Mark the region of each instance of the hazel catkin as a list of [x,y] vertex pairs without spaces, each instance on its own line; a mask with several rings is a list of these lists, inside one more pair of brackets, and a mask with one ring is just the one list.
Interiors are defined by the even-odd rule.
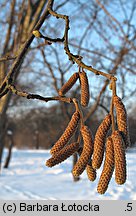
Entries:
[[90,160],[91,161],[87,164],[86,169],[87,174],[88,178],[90,181],[94,181],[96,178],[96,171],[92,166],[92,161]]
[[107,133],[110,128],[111,124],[111,116],[109,113],[103,120],[99,127],[98,128],[95,136],[94,145],[94,149],[92,161],[92,165],[94,169],[96,169],[100,168],[103,158],[104,152],[104,147]]
[[108,136],[106,144],[106,148],[105,159],[103,168],[98,184],[97,189],[98,193],[103,194],[105,193],[107,189],[113,173],[114,169],[114,151],[112,139],[113,138],[109,137]]
[[70,139],[74,133],[77,127],[78,123],[80,119],[80,114],[77,110],[72,116],[72,117],[69,123],[64,132],[59,139],[51,149],[50,153],[53,154],[54,154],[64,147],[65,145]]
[[46,166],[51,167],[56,165],[64,161],[65,160],[78,150],[79,147],[79,143],[75,142],[73,143],[72,143],[68,145],[63,148],[49,159],[46,161]]
[[79,77],[79,74],[78,73],[74,73],[69,79],[61,88],[58,92],[60,96],[62,96],[66,94],[72,87],[76,82]]
[[126,147],[130,146],[131,144],[130,145],[130,140],[128,126],[127,113],[124,105],[121,100],[118,96],[114,96],[113,100],[115,108],[116,108],[117,121],[118,129],[120,132],[122,136]]
[[113,132],[112,137],[114,149],[115,166],[115,180],[117,184],[121,184],[120,185],[125,183],[126,179],[126,161],[125,150],[122,140],[122,138],[119,131],[117,130]]
[[84,71],[80,72],[79,71],[79,76],[81,88],[81,105],[85,107],[88,105],[89,101],[89,96],[90,98],[89,91],[89,85],[87,75]]
[[82,126],[81,131],[81,132],[83,139],[83,149],[79,158],[79,159],[75,165],[72,171],[73,175],[76,177],[82,174],[82,173],[85,169],[92,155],[93,151],[93,139],[92,134],[90,130],[87,126]]

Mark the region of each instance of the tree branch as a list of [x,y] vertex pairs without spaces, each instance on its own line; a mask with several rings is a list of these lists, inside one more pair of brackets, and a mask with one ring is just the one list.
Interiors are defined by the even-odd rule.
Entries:
[[[10,70],[4,80],[0,88],[0,92],[1,94],[5,85],[8,81],[9,79],[13,78],[14,75],[18,72],[18,68],[19,68],[23,58],[24,58],[34,38],[34,34],[33,36],[32,32],[26,41],[22,46],[20,49],[19,53]],[[41,17],[35,27],[34,30],[40,29],[40,28],[44,22],[44,21],[48,14],[49,16],[49,9],[52,7],[54,0],[49,0],[47,5],[42,16]]]
[[0,57],[0,62],[3,62],[16,59],[16,56],[11,57],[13,56],[6,56],[1,58]]
[[54,11],[50,8],[49,7],[49,12],[51,15],[57,17],[55,18],[60,18],[65,20],[65,24],[64,39],[64,50],[65,50],[67,55],[69,56],[69,61],[70,59],[73,63],[77,63],[78,65],[79,66],[92,72],[97,75],[101,75],[105,77],[110,80],[114,79],[117,80],[117,78],[110,74],[108,74],[99,70],[95,69],[91,66],[86,65],[86,64],[81,61],[82,57],[77,55],[75,55],[70,52],[68,40],[68,32],[70,28],[69,25],[69,17],[65,15],[59,14]]
[[28,92],[21,91],[17,89],[16,88],[14,85],[10,84],[6,87],[12,92],[12,93],[17,95],[21,97],[24,97],[28,99],[35,99],[46,102],[51,101],[59,101],[67,103],[72,103],[73,101],[73,99],[72,98],[64,97],[57,96],[51,97],[44,97],[40,95],[36,94],[26,93]]

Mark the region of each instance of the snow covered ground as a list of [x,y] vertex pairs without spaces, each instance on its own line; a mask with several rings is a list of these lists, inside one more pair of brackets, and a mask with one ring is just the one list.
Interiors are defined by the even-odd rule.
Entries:
[[[98,176],[96,181],[92,183],[88,180],[85,171],[81,176],[81,180],[78,182],[73,182],[71,173],[72,163],[72,157],[71,157],[61,164],[51,168],[45,167],[45,162],[50,156],[49,151],[45,150],[21,150],[13,149],[13,155],[12,160],[10,164],[10,168],[8,170],[4,169],[2,170],[2,174],[0,177],[0,199],[14,199],[21,200],[19,199],[48,200],[56,200],[54,199],[65,200],[101,200],[105,199],[110,200],[125,200],[129,199],[134,200],[136,199],[136,147],[127,151],[127,173],[128,177],[126,182],[123,186],[119,186],[115,183],[114,176],[111,181],[108,189],[105,195],[99,195],[96,190],[99,177],[101,170],[97,174]],[[4,154],[6,157],[6,149]]]

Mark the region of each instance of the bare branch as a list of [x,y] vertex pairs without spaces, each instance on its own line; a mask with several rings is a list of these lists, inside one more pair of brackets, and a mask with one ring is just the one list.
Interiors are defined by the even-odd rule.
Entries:
[[85,64],[81,61],[82,57],[77,55],[75,55],[70,52],[68,40],[68,30],[70,29],[69,24],[69,17],[65,15],[59,14],[55,12],[50,8],[49,11],[49,13],[57,18],[60,18],[65,20],[65,24],[64,39],[64,50],[65,50],[67,55],[69,56],[69,60],[70,60],[74,63],[75,61],[78,65],[79,66],[88,70],[96,74],[97,75],[101,75],[105,77],[110,80],[113,79],[117,80],[117,78],[112,75],[106,73],[93,68],[92,66],[89,66]]
[[[26,41],[22,46],[16,59],[7,75],[4,80],[0,88],[0,94],[2,91],[3,87],[8,80],[14,76],[18,71],[18,69],[22,61],[28,50],[28,49],[30,46],[34,38],[34,36],[35,35],[31,34],[30,35]],[[42,25],[43,24],[45,19],[49,13],[49,8],[51,8],[54,1],[55,0],[49,0],[48,3],[47,7],[45,9],[43,14],[36,25],[34,29],[35,30],[39,29]]]
[[52,97],[44,97],[40,95],[36,94],[33,94],[18,90],[16,88],[14,85],[9,84],[8,87],[9,90],[13,93],[21,97],[24,97],[28,99],[35,99],[46,102],[56,100],[54,101],[59,101],[67,103],[72,103],[73,99],[65,97],[56,96]]
[[0,62],[3,62],[16,59],[16,56],[12,57],[13,56],[7,56],[0,58]]

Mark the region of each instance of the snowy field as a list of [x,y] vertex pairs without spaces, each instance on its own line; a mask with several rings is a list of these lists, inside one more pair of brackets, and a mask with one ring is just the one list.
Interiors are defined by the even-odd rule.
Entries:
[[[41,150],[21,150],[13,149],[13,155],[12,160],[10,164],[10,168],[8,170],[4,169],[2,170],[2,174],[0,177],[0,199],[15,199],[19,200],[22,199],[27,200],[31,199],[36,200],[65,200],[99,200],[103,199],[112,200],[128,200],[126,199],[136,200],[136,149],[134,148],[127,151],[127,173],[128,177],[126,182],[123,186],[118,186],[115,182],[113,177],[111,181],[108,189],[105,195],[99,195],[96,189],[99,177],[101,170],[97,174],[98,176],[96,181],[92,183],[88,180],[85,171],[81,176],[81,180],[78,182],[73,182],[71,173],[72,163],[72,157],[71,157],[61,164],[51,168],[45,167],[45,162],[50,156],[49,151]],[[6,156],[6,149],[3,155]]]

